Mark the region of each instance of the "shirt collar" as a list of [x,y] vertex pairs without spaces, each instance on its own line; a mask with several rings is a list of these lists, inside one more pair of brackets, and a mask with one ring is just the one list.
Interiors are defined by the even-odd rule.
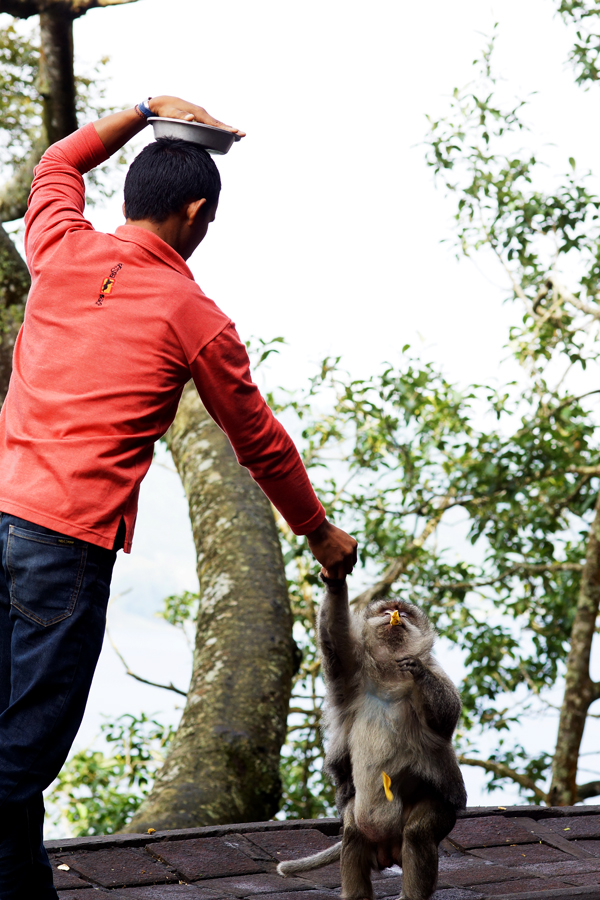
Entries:
[[132,225],[122,225],[116,229],[115,236],[122,240],[139,245],[184,276],[194,281],[193,274],[181,256],[169,245],[151,231]]

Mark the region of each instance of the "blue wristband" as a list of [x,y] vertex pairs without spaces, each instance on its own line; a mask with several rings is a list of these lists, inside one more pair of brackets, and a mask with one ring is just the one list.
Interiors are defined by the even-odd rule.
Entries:
[[150,108],[147,101],[151,100],[150,96],[147,100],[142,101],[137,104],[137,107],[146,119],[155,115]]

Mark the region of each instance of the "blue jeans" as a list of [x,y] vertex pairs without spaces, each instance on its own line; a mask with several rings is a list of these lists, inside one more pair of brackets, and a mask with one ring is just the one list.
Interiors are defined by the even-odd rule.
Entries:
[[59,773],[80,726],[103,639],[110,584],[116,553],[4,513],[0,515],[0,900],[58,900],[42,838],[44,811],[42,792]]

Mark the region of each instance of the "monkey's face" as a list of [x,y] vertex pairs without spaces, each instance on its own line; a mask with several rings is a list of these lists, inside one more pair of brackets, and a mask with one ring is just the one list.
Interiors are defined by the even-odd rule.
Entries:
[[400,600],[379,600],[371,602],[365,609],[364,615],[365,636],[370,644],[376,643],[386,646],[392,650],[396,648],[400,650],[406,645],[415,643],[431,632],[431,627],[426,615],[416,605]]

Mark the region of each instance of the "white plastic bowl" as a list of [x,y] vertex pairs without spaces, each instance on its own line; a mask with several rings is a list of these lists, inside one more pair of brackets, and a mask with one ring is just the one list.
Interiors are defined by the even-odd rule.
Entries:
[[227,153],[235,141],[241,139],[238,135],[213,126],[185,120],[162,117],[149,117],[148,121],[152,123],[155,138],[175,138],[195,143],[201,146],[210,153],[218,155],[223,155]]

